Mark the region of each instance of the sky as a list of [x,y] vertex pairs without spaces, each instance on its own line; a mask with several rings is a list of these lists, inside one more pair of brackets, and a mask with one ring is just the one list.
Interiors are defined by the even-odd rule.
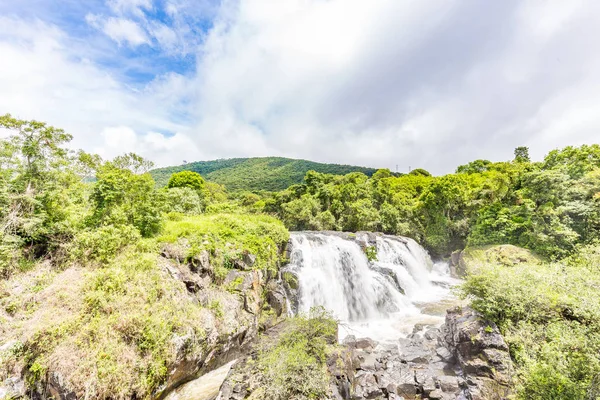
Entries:
[[551,149],[600,141],[600,2],[593,0],[427,0],[35,0],[0,0],[0,114],[9,113],[19,118],[43,120],[74,135],[72,146],[110,158],[126,152],[135,152],[163,166],[201,160],[236,157],[279,156],[390,169],[401,172],[420,167],[437,174],[451,173],[459,166],[475,159],[510,160],[515,147],[528,146],[533,159],[540,160]]

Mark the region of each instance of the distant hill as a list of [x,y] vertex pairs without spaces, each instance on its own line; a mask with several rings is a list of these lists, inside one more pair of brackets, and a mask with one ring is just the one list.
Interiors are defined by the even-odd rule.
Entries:
[[206,179],[224,185],[229,191],[244,190],[261,190],[275,191],[282,190],[294,184],[302,183],[306,172],[312,170],[323,173],[336,174],[345,174],[353,172],[361,172],[370,176],[378,169],[346,165],[320,163],[304,160],[275,157],[261,157],[259,158],[236,158],[194,162],[183,165],[155,169],[150,172],[159,186],[165,186],[172,173],[186,170],[198,172]]

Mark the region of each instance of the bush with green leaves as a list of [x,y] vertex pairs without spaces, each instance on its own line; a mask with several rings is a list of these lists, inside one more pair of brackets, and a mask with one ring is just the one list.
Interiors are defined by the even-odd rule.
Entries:
[[84,265],[90,262],[96,262],[102,264],[107,263],[117,256],[119,251],[128,245],[137,243],[141,237],[139,231],[131,225],[107,225],[94,229],[90,229],[80,232],[76,237],[70,250],[70,255],[73,260]]
[[600,246],[592,246],[584,248],[577,254],[559,263],[521,263],[509,266],[499,263],[477,261],[478,268],[472,269],[462,289],[464,295],[470,298],[472,307],[489,319],[497,323],[509,346],[511,355],[517,366],[517,387],[519,398],[530,400],[562,399],[587,400],[595,387],[597,378],[600,374],[600,293],[597,289],[600,285]]
[[288,320],[284,332],[276,339],[275,343],[263,342],[257,358],[253,365],[253,369],[256,388],[250,396],[251,399],[278,400],[302,400],[327,398],[329,386],[329,377],[326,363],[328,355],[337,341],[337,321],[327,312],[322,308],[314,308],[306,315],[300,315]]
[[200,197],[196,191],[189,187],[174,187],[163,192],[165,197],[164,202],[164,210],[167,212],[177,212],[187,214],[200,214],[204,208]]
[[154,180],[148,173],[136,174],[130,169],[118,167],[114,162],[107,162],[98,169],[97,176],[97,181],[94,186],[91,196],[91,200],[93,207],[93,213],[89,220],[90,226],[115,225],[131,225],[137,228],[144,237],[150,236],[158,232],[161,226],[161,198],[156,189]]
[[204,189],[205,181],[200,174],[192,171],[180,171],[172,174],[167,184],[167,188],[181,188],[186,187],[191,189],[199,193]]
[[281,261],[280,253],[289,240],[289,233],[282,223],[273,217],[262,215],[236,214],[221,213],[217,214],[206,214],[195,216],[186,216],[180,215],[165,222],[162,234],[155,239],[159,242],[170,242],[175,243],[180,239],[184,238],[190,246],[188,252],[190,257],[194,256],[206,249],[211,255],[211,261],[214,266],[220,268],[234,268],[234,262],[243,259],[244,254],[249,253],[257,257],[253,267],[256,269],[276,271]]

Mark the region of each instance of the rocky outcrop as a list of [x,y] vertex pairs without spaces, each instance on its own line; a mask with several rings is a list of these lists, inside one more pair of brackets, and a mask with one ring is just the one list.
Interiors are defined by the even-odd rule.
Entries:
[[333,369],[329,369],[337,383],[332,398],[348,400],[373,399],[439,399],[496,400],[507,399],[512,392],[511,385],[511,376],[512,366],[507,346],[495,325],[482,319],[479,315],[469,308],[462,309],[456,308],[448,312],[446,322],[441,328],[416,326],[412,334],[392,344],[380,344],[368,339],[356,339],[352,336],[345,338],[344,345],[351,352],[353,371],[340,373]]
[[468,308],[456,308],[448,311],[443,332],[447,348],[451,350],[462,373],[467,383],[467,389],[472,400],[505,399],[512,393],[512,375],[513,367],[506,343],[493,322],[484,320],[478,313]]
[[[347,337],[338,349],[330,354],[327,365],[331,381],[329,399],[342,400],[385,399],[394,400],[430,399],[435,400],[507,400],[511,394],[511,376],[512,366],[507,346],[495,325],[483,319],[470,308],[448,310],[445,324],[441,327],[416,325],[412,334],[393,343],[379,343],[367,338]],[[252,367],[247,365],[247,360],[242,359],[233,367],[220,392],[219,400],[242,400],[251,395]]]
[[16,399],[24,397],[26,394],[26,385],[21,375],[21,371],[24,367],[21,361],[19,363],[13,354],[18,350],[19,344],[17,341],[13,340],[0,345],[0,400],[9,399]]
[[19,377],[14,376],[4,380],[3,382],[0,382],[0,399],[4,400],[5,399],[17,399],[25,397],[26,393],[26,388],[24,380]]
[[[239,260],[234,260],[232,264],[235,268],[230,270],[224,278],[217,278],[208,253],[204,251],[192,256],[186,255],[187,243],[179,243],[175,245],[166,245],[161,253],[160,263],[171,276],[184,284],[191,296],[195,297],[205,308],[212,309],[219,319],[219,324],[214,321],[205,324],[212,332],[208,336],[205,352],[197,352],[190,356],[187,351],[186,338],[175,338],[179,361],[173,366],[166,383],[157,395],[160,400],[183,384],[194,381],[210,371],[214,370],[244,354],[257,335],[260,329],[264,329],[276,323],[280,317],[286,314],[285,293],[281,283],[268,279],[268,275],[262,271],[252,269],[256,260],[256,255],[245,252]],[[263,314],[268,314],[270,318],[263,318]],[[219,282],[219,286],[214,286],[214,282]]]
[[[197,379],[239,357],[246,352],[260,330],[275,324],[286,311],[283,287],[264,272],[255,268],[256,256],[249,253],[240,254],[240,260],[235,260],[225,276],[218,269],[208,251],[203,250],[193,254],[187,240],[180,240],[176,243],[165,244],[156,259],[162,279],[179,281],[181,300],[198,305],[199,317],[194,320],[195,328],[171,338],[168,348],[170,352],[167,379],[152,395],[155,400],[164,399],[177,388],[186,385],[186,390],[181,389],[173,399],[184,397],[195,398],[194,391],[207,387],[198,383]],[[41,379],[27,388],[27,394],[34,398],[76,399],[85,397],[87,393],[82,390],[74,390],[64,370],[58,368],[50,361],[50,366]],[[10,353],[12,344],[0,346],[0,400],[24,397],[27,384],[22,380],[28,369],[23,365],[17,365],[8,372],[9,360],[3,355]],[[194,331],[202,330],[201,346]],[[184,385],[190,381],[196,384]],[[262,315],[270,315],[266,320]]]

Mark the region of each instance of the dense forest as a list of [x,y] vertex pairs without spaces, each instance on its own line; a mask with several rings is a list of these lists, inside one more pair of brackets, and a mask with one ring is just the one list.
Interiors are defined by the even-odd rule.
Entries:
[[347,231],[370,230],[413,237],[436,254],[447,256],[453,251],[467,246],[506,243],[522,246],[551,259],[561,258],[574,252],[578,245],[595,242],[600,234],[600,145],[586,145],[576,148],[570,147],[550,152],[542,162],[530,162],[527,148],[516,148],[514,161],[494,162],[479,160],[458,167],[455,173],[435,178],[423,170],[415,170],[407,175],[395,177],[387,170],[379,170],[370,178],[360,172],[339,176],[309,172],[303,184],[292,186],[282,192],[257,194],[260,198],[247,194],[242,201],[247,203],[254,199],[256,209],[276,215],[292,230],[340,230]]
[[302,183],[305,175],[310,170],[329,174],[342,175],[354,172],[359,172],[371,176],[377,169],[356,166],[319,163],[305,160],[301,160],[278,157],[258,157],[256,158],[245,158],[223,159],[211,161],[200,161],[178,166],[154,169],[150,173],[159,187],[165,187],[172,173],[186,171],[197,172],[209,181],[225,186],[229,191],[248,190],[261,190],[276,191],[285,189],[294,184]]
[[[151,171],[152,163],[132,153],[106,161],[95,155],[66,149],[71,135],[41,122],[23,121],[7,115],[0,117],[0,125],[13,133],[0,141],[0,345],[12,339],[12,347],[0,351],[0,379],[16,369],[23,370],[30,388],[48,378],[47,371],[58,371],[76,394],[90,398],[151,398],[165,388],[177,358],[172,337],[184,338],[185,355],[209,354],[208,344],[235,334],[239,322],[229,314],[229,305],[243,280],[230,274],[239,268],[274,276],[285,260],[283,252],[290,230],[368,230],[412,237],[441,259],[464,248],[475,259],[481,256],[477,251],[498,244],[511,244],[531,250],[537,257],[522,264],[485,261],[470,271],[461,292],[478,311],[498,324],[509,343],[515,365],[518,396],[522,399],[587,399],[600,374],[600,297],[599,293],[600,237],[600,146],[596,144],[553,150],[540,162],[531,162],[527,148],[516,148],[514,160],[503,162],[477,160],[458,167],[455,173],[436,177],[421,169],[396,177],[387,169],[373,170],[273,158],[226,160]],[[200,269],[204,262],[199,253],[211,258],[210,282],[186,281],[186,287],[166,278],[159,260],[177,259]],[[295,356],[281,372],[283,381],[298,372],[322,370],[323,358]],[[211,294],[200,300],[190,300],[189,291],[204,284]],[[196,166],[205,176],[186,169]],[[285,342],[299,352],[297,342]],[[183,249],[177,255],[174,246],[183,244]],[[250,175],[256,177],[241,184]]]

